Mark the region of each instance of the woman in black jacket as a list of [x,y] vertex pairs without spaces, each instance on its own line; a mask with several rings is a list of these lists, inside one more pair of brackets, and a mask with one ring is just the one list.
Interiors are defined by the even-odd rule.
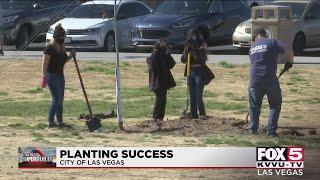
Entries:
[[153,116],[154,121],[163,121],[165,111],[167,92],[167,90],[175,86],[176,84],[174,79],[170,71],[175,65],[175,61],[169,53],[166,41],[163,39],[159,39],[156,43],[154,50],[151,56],[147,60],[148,65],[149,69],[149,86],[150,90],[154,92],[156,96],[156,99],[154,107]]

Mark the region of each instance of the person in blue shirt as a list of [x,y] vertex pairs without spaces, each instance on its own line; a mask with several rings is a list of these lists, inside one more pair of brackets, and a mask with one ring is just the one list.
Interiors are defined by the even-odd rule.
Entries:
[[259,119],[261,108],[262,103],[264,95],[267,95],[270,110],[268,122],[267,135],[272,137],[277,136],[276,132],[278,125],[278,120],[281,109],[282,99],[281,91],[279,83],[277,77],[276,73],[277,69],[277,63],[279,54],[285,54],[287,61],[284,68],[288,70],[292,67],[293,59],[294,58],[292,50],[286,47],[281,41],[267,38],[266,32],[262,27],[253,32],[253,39],[254,43],[252,45],[249,52],[250,64],[250,69],[249,96],[250,114],[249,125],[248,129],[250,134],[257,134],[259,125]]

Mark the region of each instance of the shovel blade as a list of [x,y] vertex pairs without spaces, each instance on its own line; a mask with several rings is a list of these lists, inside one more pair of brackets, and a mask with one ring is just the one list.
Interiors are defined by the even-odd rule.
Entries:
[[95,118],[92,119],[88,121],[86,121],[86,124],[90,132],[94,132],[96,130],[100,129],[102,126],[100,120],[101,119]]

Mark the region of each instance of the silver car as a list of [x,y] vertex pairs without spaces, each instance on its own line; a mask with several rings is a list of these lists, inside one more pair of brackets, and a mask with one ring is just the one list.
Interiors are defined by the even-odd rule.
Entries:
[[[320,47],[320,4],[319,0],[279,0],[271,3],[271,5],[275,5],[290,6],[292,10],[292,17],[294,20],[294,27],[292,30],[294,31],[293,46],[292,45],[295,55],[301,55],[305,48],[309,48]],[[251,23],[250,19],[239,24],[235,30],[233,37],[233,45],[239,49],[240,53],[247,52],[251,45]]]
[[[114,10],[113,12],[114,5],[114,1],[90,1],[83,4],[74,10],[68,17],[61,20],[52,25],[46,35],[46,42],[48,43],[52,42],[54,29],[57,24],[61,23],[62,27],[66,30],[65,44],[67,48],[99,49],[103,49],[106,51],[114,51],[115,47],[114,35],[113,18]],[[122,48],[130,48],[132,33],[132,28],[137,21],[145,15],[151,13],[151,8],[139,1],[131,0],[123,0],[118,4],[117,19],[118,31],[117,31],[119,47]]]

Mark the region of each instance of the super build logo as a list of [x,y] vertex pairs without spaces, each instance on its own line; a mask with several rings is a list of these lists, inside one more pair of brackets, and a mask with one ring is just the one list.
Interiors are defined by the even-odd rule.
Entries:
[[256,151],[257,155],[256,163],[256,167],[258,170],[258,175],[303,175],[304,159],[304,149],[301,147],[257,147]]
[[250,50],[250,53],[251,55],[255,53],[262,52],[266,52],[267,50],[267,45],[263,44],[264,45],[258,45],[254,47],[253,46]]

